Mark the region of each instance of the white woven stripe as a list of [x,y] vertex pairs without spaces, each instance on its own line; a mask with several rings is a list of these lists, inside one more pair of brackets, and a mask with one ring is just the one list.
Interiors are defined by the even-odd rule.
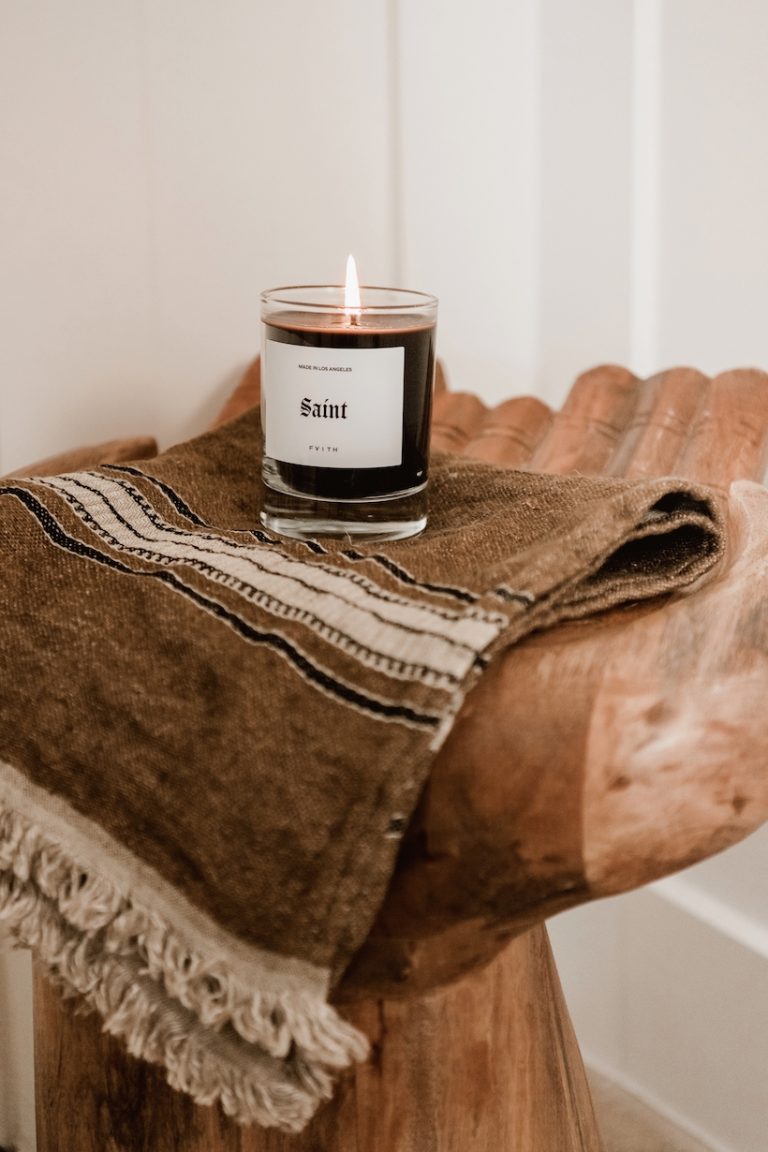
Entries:
[[82,506],[93,522],[90,526],[114,546],[129,553],[167,565],[192,564],[216,582],[232,585],[232,580],[247,587],[240,593],[275,615],[295,617],[307,612],[301,623],[330,640],[329,632],[350,640],[349,650],[362,662],[405,679],[463,678],[477,653],[494,640],[504,623],[503,617],[456,613],[457,618],[446,618],[446,611],[399,598],[375,596],[358,582],[321,564],[308,565],[261,546],[233,543],[225,539],[211,539],[211,533],[181,529],[160,518],[154,509],[154,520],[140,507],[145,498],[130,484],[89,472],[36,481]]

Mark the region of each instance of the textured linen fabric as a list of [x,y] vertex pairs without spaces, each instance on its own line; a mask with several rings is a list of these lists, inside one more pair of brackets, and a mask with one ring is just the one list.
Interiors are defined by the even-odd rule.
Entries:
[[0,481],[0,915],[67,988],[85,998],[134,1054],[165,1066],[170,1084],[240,1119],[298,1131],[332,1089],[332,1072],[366,1053],[366,1041],[327,1005],[327,994],[365,938],[384,896],[400,840],[434,756],[472,684],[494,654],[536,628],[684,586],[707,572],[723,552],[723,519],[716,495],[675,479],[634,483],[509,472],[465,459],[439,457],[432,462],[429,529],[417,540],[365,545],[342,540],[294,543],[263,531],[259,524],[260,428],[253,412],[156,458],[61,475]]

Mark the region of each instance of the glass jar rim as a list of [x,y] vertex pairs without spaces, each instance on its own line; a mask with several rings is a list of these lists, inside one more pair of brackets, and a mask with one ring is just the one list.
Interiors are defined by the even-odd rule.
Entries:
[[[279,304],[319,311],[335,311],[345,307],[344,300],[345,285],[341,284],[307,284],[303,285],[287,285],[261,291],[260,298],[263,305]],[[355,312],[401,312],[405,310],[431,310],[438,306],[438,298],[431,294],[415,290],[367,285],[361,285],[361,305],[355,308]],[[381,297],[400,298],[389,303],[378,303],[369,297],[378,293]],[[336,293],[332,300],[323,300],[317,297],[321,294]]]

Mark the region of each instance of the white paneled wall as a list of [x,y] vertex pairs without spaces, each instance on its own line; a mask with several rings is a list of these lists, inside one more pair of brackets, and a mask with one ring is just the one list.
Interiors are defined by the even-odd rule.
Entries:
[[591,1063],[703,1141],[714,1152],[766,1152],[768,1126],[765,1082],[768,1052],[768,932],[707,893],[695,890],[684,874],[644,890],[570,912],[550,922],[550,934],[571,1015],[585,1055]]
[[[76,443],[130,433],[155,433],[164,444],[202,427],[258,344],[258,293],[276,283],[339,280],[346,251],[356,252],[364,280],[433,290],[441,297],[440,344],[454,386],[473,389],[490,401],[528,390],[559,404],[576,373],[598,361],[621,360],[643,374],[680,361],[714,372],[739,363],[768,365],[768,148],[763,141],[768,99],[768,6],[761,0],[367,0],[260,0],[68,0],[0,0],[0,470]],[[661,888],[557,919],[552,933],[581,1038],[593,1057],[726,1149],[750,1151],[768,1127],[768,1094],[759,1091],[768,1025],[767,905],[768,833],[686,875],[683,887]],[[18,1009],[29,989],[22,958],[5,956],[0,971],[0,1038],[7,1055],[0,1077],[0,1137],[31,1148],[28,1036]]]
[[761,0],[737,0],[733,4],[714,0],[666,0],[661,5],[660,67],[661,103],[658,148],[662,187],[659,203],[658,354],[663,362],[679,362],[692,358],[709,373],[740,363],[768,366],[768,325],[766,321],[768,250],[768,153],[765,137],[765,121],[768,110],[768,6]]
[[0,466],[10,468],[71,443],[128,432],[156,432],[164,442],[203,426],[238,371],[259,347],[259,290],[279,283],[339,279],[348,249],[354,250],[369,281],[391,282],[395,262],[390,10],[384,0],[330,0],[322,5],[242,0],[120,0],[106,5],[98,0],[4,0],[0,5],[0,213],[3,338],[0,344]]
[[540,202],[541,216],[538,244],[539,297],[538,391],[556,405],[562,400],[576,373],[600,361],[629,362],[630,346],[632,132],[632,0],[583,0],[575,5],[567,0],[543,0],[540,6],[541,38]]
[[397,96],[402,136],[401,171],[403,276],[409,285],[434,291],[440,298],[439,341],[453,387],[479,391],[489,399],[502,399],[514,388],[534,388],[538,363],[539,112],[539,5],[533,0],[485,0],[480,4],[446,3],[442,0],[422,0],[398,4],[399,91]]

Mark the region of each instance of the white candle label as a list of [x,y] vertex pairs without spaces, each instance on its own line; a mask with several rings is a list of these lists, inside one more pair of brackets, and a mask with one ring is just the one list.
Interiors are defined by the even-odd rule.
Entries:
[[399,466],[402,462],[404,347],[372,348],[309,348],[267,339],[265,343],[263,382],[265,410],[265,446],[267,456],[285,463],[333,468],[374,468]]

